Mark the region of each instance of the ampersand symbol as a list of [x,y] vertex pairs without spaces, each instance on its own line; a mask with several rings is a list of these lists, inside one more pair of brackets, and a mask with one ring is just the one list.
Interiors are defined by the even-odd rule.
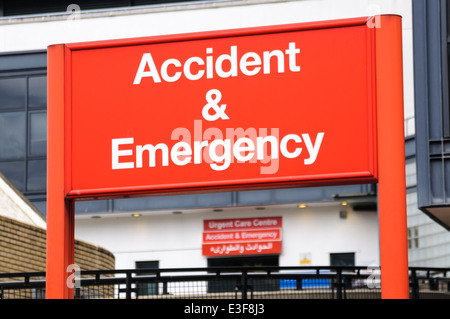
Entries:
[[[218,105],[222,97],[222,95],[220,91],[216,89],[212,89],[207,92],[206,97],[208,104],[205,105],[202,111],[202,115],[205,120],[210,121],[214,121],[220,118],[224,120],[229,119],[229,117],[225,114],[226,104]],[[210,109],[212,109],[216,112],[214,115],[210,115],[209,112]],[[215,98],[211,97],[215,96]]]

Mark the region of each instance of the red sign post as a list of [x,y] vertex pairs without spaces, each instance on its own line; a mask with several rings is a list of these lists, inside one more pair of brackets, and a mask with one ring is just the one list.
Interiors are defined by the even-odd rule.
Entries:
[[[380,229],[383,296],[407,297],[407,271],[405,206],[401,34],[401,17],[383,15],[376,26],[370,18],[363,18],[123,40],[57,45],[48,47],[48,213],[47,298],[71,298],[74,292],[67,286],[67,266],[73,263],[74,200],[227,190],[309,186],[375,182],[380,183]],[[387,252],[396,246],[394,260]]]

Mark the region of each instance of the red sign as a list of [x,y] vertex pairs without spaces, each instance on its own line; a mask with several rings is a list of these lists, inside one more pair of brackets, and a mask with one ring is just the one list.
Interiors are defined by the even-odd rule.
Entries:
[[66,194],[73,198],[190,191],[231,188],[299,186],[335,182],[373,182],[377,179],[375,121],[374,30],[361,18],[338,22],[300,24],[193,34],[65,45],[66,161]]
[[281,253],[281,237],[282,217],[258,217],[254,218],[241,218],[208,220],[204,220],[203,244],[202,249],[203,255],[208,256],[270,254]]
[[[382,272],[383,298],[409,298],[406,225],[402,47],[402,18],[396,14],[372,17],[192,34],[88,43],[52,45],[48,47],[48,84],[47,269],[46,298],[72,298],[74,289],[68,286],[69,266],[73,264],[75,200],[106,197],[124,197],[147,194],[237,189],[326,185],[346,183],[379,182],[380,257]],[[216,246],[214,252],[238,252],[241,246],[228,246],[221,250]],[[252,251],[272,251],[269,245],[247,247]]]

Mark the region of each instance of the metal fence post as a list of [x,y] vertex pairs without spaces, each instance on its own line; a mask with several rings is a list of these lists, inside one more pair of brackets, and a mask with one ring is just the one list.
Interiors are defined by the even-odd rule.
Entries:
[[131,285],[132,281],[131,280],[131,272],[127,272],[126,277],[126,299],[131,299],[131,291],[132,293]]
[[241,278],[242,295],[242,299],[247,299],[247,271],[245,270],[243,270]]
[[416,271],[417,270],[413,269],[411,271],[411,284],[410,284],[412,292],[411,291],[411,295],[412,299],[418,299],[418,284]]
[[342,299],[342,271],[341,269],[337,269],[337,299]]

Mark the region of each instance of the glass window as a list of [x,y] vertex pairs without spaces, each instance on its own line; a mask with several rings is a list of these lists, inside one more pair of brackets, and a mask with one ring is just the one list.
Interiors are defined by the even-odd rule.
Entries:
[[30,200],[30,201],[45,217],[46,213],[46,204],[47,204],[45,200]]
[[29,98],[28,102],[29,107],[45,107],[47,104],[47,78],[44,74],[44,76],[33,76],[29,78],[29,85],[28,92]]
[[330,265],[333,266],[355,266],[355,254],[353,253],[331,253],[330,256]]
[[408,248],[410,249],[415,248],[419,248],[419,231],[418,233],[419,228],[417,227],[410,227],[407,229],[408,239]]
[[13,162],[0,162],[0,171],[19,191],[23,192],[25,189],[25,182],[24,184],[25,178],[25,162],[23,161],[15,161]]
[[27,177],[27,191],[31,192],[42,191],[46,191],[46,160],[28,160]]
[[47,112],[35,112],[30,114],[30,134],[29,155],[34,156],[45,156],[47,152]]
[[26,129],[25,125],[26,119],[25,112],[7,112],[5,113],[0,113],[0,160],[6,160],[23,159],[25,155],[26,139]]
[[0,78],[0,110],[15,109],[24,109],[26,102],[26,78],[17,77],[15,78]]
[[[137,293],[136,291],[137,296],[156,295],[158,294],[158,284],[156,283],[147,283],[143,282],[137,284]],[[159,267],[159,261],[137,261],[136,264],[136,269],[158,269]],[[156,274],[150,271],[144,273],[140,273],[141,276],[146,275],[151,275]]]

